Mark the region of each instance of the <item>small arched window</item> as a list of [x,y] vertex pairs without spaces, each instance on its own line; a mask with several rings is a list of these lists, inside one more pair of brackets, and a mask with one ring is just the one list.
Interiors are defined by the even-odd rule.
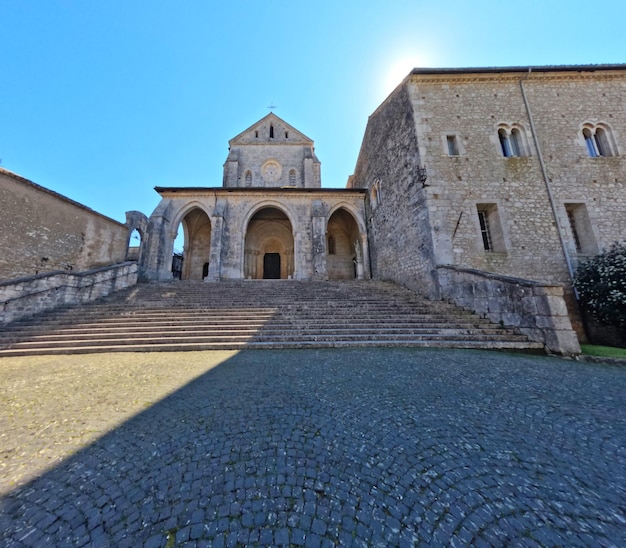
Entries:
[[522,139],[520,131],[518,128],[512,128],[509,140],[511,145],[511,149],[513,156],[520,157],[524,154],[522,154],[523,147],[522,143]]
[[249,170],[248,169],[245,173],[245,186],[247,187],[251,187],[252,183],[252,172]]
[[270,138],[274,138],[274,129],[273,125],[270,125],[270,132],[269,136]]
[[512,153],[510,143],[507,132],[503,128],[499,128],[498,133],[499,139],[503,156],[506,157],[511,157]]
[[508,126],[510,125],[501,125],[498,130],[498,134],[502,155],[507,158],[514,157],[523,157],[528,155],[525,137],[523,128],[518,125]]
[[328,238],[328,254],[331,255],[335,255],[336,253],[336,246],[335,239],[333,235],[329,235]]
[[608,157],[617,156],[616,148],[615,145],[610,128],[605,125],[600,125],[586,124],[582,131],[583,136],[589,157],[593,158],[598,157]]
[[291,186],[295,186],[296,184],[296,171],[295,169],[291,169],[289,172],[289,185]]

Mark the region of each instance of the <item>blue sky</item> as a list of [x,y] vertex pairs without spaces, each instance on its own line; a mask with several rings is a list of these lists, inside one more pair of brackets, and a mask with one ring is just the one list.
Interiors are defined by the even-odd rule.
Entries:
[[0,0],[0,165],[122,222],[126,210],[139,210],[149,215],[160,200],[153,186],[222,186],[222,167],[228,153],[228,140],[267,114],[270,103],[278,106],[275,113],[315,141],[325,187],[343,187],[353,170],[368,116],[414,66],[450,67],[617,63],[626,62],[626,3],[622,0],[588,1],[534,0],[507,3],[489,0],[449,0],[442,2],[415,0],[324,0],[315,2],[232,0],[228,3],[206,0]]

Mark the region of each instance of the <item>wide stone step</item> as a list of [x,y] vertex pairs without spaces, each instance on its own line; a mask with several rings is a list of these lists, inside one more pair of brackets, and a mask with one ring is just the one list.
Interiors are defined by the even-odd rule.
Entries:
[[303,328],[295,330],[272,326],[263,328],[245,327],[226,327],[206,329],[192,329],[182,328],[178,329],[156,330],[145,329],[132,331],[122,330],[115,331],[107,330],[53,332],[44,334],[30,336],[27,340],[15,340],[10,347],[35,343],[36,344],[87,341],[106,341],[124,339],[139,339],[147,337],[154,341],[165,340],[173,337],[180,338],[208,338],[242,336],[261,338],[289,338],[296,339],[309,337],[342,338],[391,336],[416,337],[429,335],[435,336],[446,336],[450,338],[467,337],[504,337],[514,340],[526,340],[523,336],[494,329],[474,329],[443,327],[413,328],[409,329],[392,326],[382,327],[377,329],[369,328],[319,328]]
[[427,339],[406,341],[388,340],[361,341],[357,344],[353,341],[304,341],[290,342],[264,341],[195,343],[184,342],[157,346],[142,344],[118,344],[71,347],[62,347],[28,348],[0,350],[0,357],[35,355],[81,354],[108,352],[152,352],[218,350],[260,349],[326,348],[355,347],[429,347],[475,349],[513,350],[537,353],[544,353],[543,345],[539,343],[502,340],[459,340],[453,341],[444,339],[440,340]]
[[403,288],[383,282],[302,282],[296,281],[266,282],[233,281],[210,284],[201,282],[179,282],[138,285],[91,304],[51,312],[31,320],[10,325],[0,337],[0,356],[54,353],[78,353],[112,351],[154,351],[255,348],[278,348],[358,346],[443,346],[465,348],[500,348],[538,351],[543,346],[537,343],[529,343],[525,337],[447,303],[429,301]]

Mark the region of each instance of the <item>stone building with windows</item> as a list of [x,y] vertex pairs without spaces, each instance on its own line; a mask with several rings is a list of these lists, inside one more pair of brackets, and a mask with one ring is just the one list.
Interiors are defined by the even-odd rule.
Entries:
[[504,288],[489,286],[486,280],[534,280],[563,285],[571,297],[572,275],[579,261],[626,237],[626,65],[456,69],[414,69],[370,117],[350,188],[367,190],[366,210],[372,277],[392,280],[435,298],[445,297],[474,309],[472,298],[488,286],[490,304],[486,308],[501,309]]
[[282,278],[306,280],[369,278],[391,280],[434,299],[447,299],[513,326],[519,314],[534,314],[534,306],[520,291],[520,282],[532,293],[535,283],[564,288],[572,318],[578,317],[571,280],[579,261],[626,237],[626,65],[578,66],[445,69],[414,69],[370,116],[355,169],[345,189],[325,189],[321,187],[320,165],[311,140],[271,112],[230,141],[222,188],[157,187],[162,200],[150,218],[143,221],[146,228],[140,268],[146,280],[170,280],[174,240],[181,229],[184,234],[184,257],[181,278],[203,280]]
[[[414,69],[369,118],[355,170],[345,189],[323,188],[313,141],[272,112],[230,140],[221,187],[156,187],[162,199],[150,218],[137,211],[128,212],[122,240],[127,241],[138,231],[141,244],[125,257],[137,257],[140,280],[165,282],[174,276],[189,280],[270,279],[315,280],[369,278],[394,281],[433,299],[446,299],[509,326],[524,327],[529,336],[545,327],[571,334],[565,301],[578,333],[582,334],[571,280],[579,261],[626,237],[626,65],[440,69]],[[184,254],[174,255],[174,244],[181,231],[184,236]],[[557,341],[551,347],[565,347]]]
[[365,217],[365,189],[321,189],[320,163],[315,154],[313,141],[271,112],[262,119],[229,141],[229,153],[224,166],[223,186],[199,188],[157,187],[162,200],[146,223],[145,247],[142,253],[141,270],[143,278],[150,280],[166,280],[172,278],[172,259],[174,242],[180,230],[184,233],[183,265],[180,274],[181,279],[216,281],[226,279],[289,279],[312,280],[365,278],[369,276],[368,247]]

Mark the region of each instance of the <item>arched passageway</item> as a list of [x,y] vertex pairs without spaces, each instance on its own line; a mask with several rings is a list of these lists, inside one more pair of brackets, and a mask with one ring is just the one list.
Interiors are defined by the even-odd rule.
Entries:
[[135,227],[131,232],[129,239],[126,258],[127,261],[134,261],[138,262],[140,260],[140,256],[142,241],[143,240],[141,232]]
[[208,268],[210,252],[211,238],[211,223],[207,214],[199,208],[195,208],[186,214],[181,223],[184,233],[184,242],[183,261],[181,275],[181,279],[186,280],[201,280],[208,275]]
[[[346,209],[340,208],[332,214],[328,222],[327,229],[327,270],[329,279],[354,279],[362,276],[362,244],[357,224],[353,216]],[[361,276],[358,276],[358,264],[361,268]]]
[[273,207],[267,207],[260,210],[253,216],[248,225],[245,240],[244,277],[252,279],[286,279],[294,276],[294,241],[291,223],[286,215],[278,209]]

